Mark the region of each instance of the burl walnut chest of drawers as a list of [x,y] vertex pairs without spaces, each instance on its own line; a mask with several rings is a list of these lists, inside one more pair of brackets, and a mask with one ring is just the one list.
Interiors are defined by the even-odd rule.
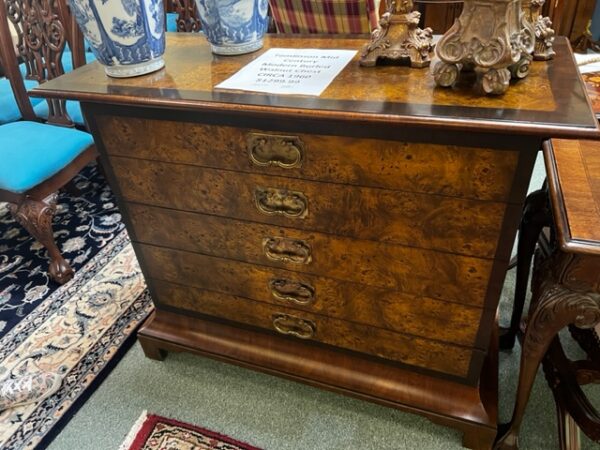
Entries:
[[[217,90],[212,88],[257,56],[223,57],[213,56],[201,35],[168,35],[165,70],[134,79],[107,79],[98,64],[91,64],[38,88],[39,95],[81,100],[157,309],[138,336],[148,357],[163,358],[166,351],[190,351],[421,414],[464,431],[464,446],[489,449],[496,434],[496,359],[493,341],[497,305],[535,155],[545,138],[595,136],[597,126],[565,40],[557,42],[557,60],[535,64],[529,77],[512,87],[503,98],[480,97],[467,87],[436,89],[428,71],[398,67],[360,68],[354,59],[320,97],[282,96]],[[265,47],[361,48],[365,40],[304,38],[269,37]]]

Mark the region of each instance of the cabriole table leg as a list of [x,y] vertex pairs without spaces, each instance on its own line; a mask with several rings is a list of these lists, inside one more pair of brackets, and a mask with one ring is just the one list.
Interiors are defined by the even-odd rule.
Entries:
[[537,251],[532,286],[532,301],[528,320],[523,341],[517,396],[512,418],[509,424],[500,425],[498,436],[494,449],[518,449],[518,439],[519,431],[536,373],[543,357],[552,341],[561,329],[571,324],[581,328],[592,328],[600,321],[600,294],[577,292],[560,283],[554,275],[556,267],[561,267],[560,260],[565,255],[558,251],[540,264],[541,254]]

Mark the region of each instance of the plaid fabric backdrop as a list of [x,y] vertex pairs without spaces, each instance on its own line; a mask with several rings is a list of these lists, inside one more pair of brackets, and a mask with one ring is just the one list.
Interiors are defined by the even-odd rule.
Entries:
[[378,23],[378,12],[376,8],[375,0],[269,0],[277,32],[282,33],[320,33],[333,34],[337,33],[344,34],[370,33],[371,30],[376,28]]

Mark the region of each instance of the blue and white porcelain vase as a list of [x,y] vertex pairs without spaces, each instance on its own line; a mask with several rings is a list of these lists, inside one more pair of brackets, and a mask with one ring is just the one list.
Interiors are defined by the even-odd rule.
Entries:
[[162,0],[69,0],[70,5],[78,24],[98,61],[104,65],[107,75],[114,77],[129,77],[141,75],[155,71],[164,66],[163,54],[165,49],[165,20]]
[[263,39],[268,23],[267,13],[268,7],[268,0],[195,0],[199,13],[203,31],[209,41],[213,53],[223,55],[237,55],[255,51],[263,47]]

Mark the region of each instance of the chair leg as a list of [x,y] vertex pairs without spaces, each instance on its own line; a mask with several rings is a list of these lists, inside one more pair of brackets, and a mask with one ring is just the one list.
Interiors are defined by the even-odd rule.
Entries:
[[84,194],[83,193],[75,184],[73,179],[66,184],[61,189],[72,197],[80,197]]
[[52,220],[56,210],[57,193],[53,193],[41,201],[27,198],[18,204],[9,204],[10,211],[17,222],[21,224],[25,229],[47,249],[50,257],[49,274],[51,278],[59,284],[63,284],[70,280],[74,275],[74,271],[61,254],[55,242],[52,227]]

